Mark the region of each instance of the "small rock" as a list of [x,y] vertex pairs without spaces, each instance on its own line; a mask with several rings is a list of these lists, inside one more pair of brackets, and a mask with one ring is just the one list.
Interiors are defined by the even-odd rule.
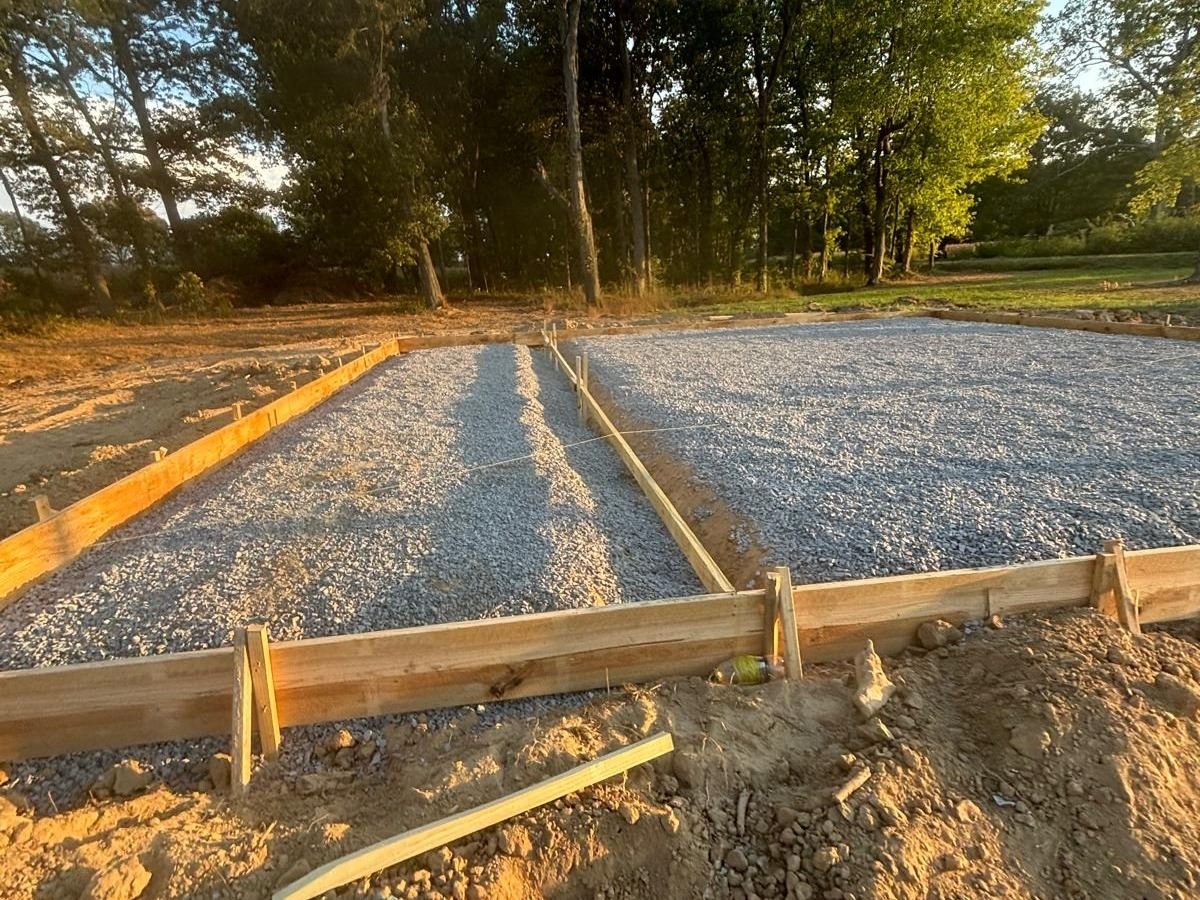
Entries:
[[679,832],[681,825],[678,815],[672,810],[668,810],[666,814],[660,817],[660,822],[664,830],[669,834],[673,835]]
[[231,784],[231,756],[226,753],[216,753],[210,758],[208,767],[209,779],[216,791],[227,791]]
[[518,825],[513,825],[502,830],[499,836],[499,850],[508,855],[526,859],[532,852],[533,844],[530,834],[524,826]]
[[955,816],[960,822],[967,823],[978,820],[981,816],[981,811],[977,805],[972,801],[968,799],[964,799],[955,804]]
[[924,623],[918,628],[917,637],[919,644],[927,650],[933,650],[941,648],[960,642],[963,638],[963,632],[945,619]]
[[999,614],[993,614],[988,618],[987,623],[990,628],[997,630],[1004,628],[1005,624],[1002,618]]
[[938,867],[941,871],[946,872],[958,871],[966,868],[966,860],[961,854],[954,852],[944,854],[938,858]]
[[703,766],[697,755],[690,751],[678,751],[673,754],[672,765],[674,774],[680,785],[687,788],[695,788],[701,786],[703,779]]
[[894,735],[885,723],[880,718],[874,718],[859,727],[860,734],[873,744],[890,742],[894,740]]
[[88,882],[80,896],[80,900],[133,900],[141,896],[151,880],[151,874],[143,865],[137,856],[128,856],[95,873]]
[[1124,648],[1117,645],[1111,645],[1106,652],[1106,659],[1111,663],[1125,665],[1133,665],[1135,661],[1131,654]]
[[749,866],[749,862],[745,853],[739,848],[735,847],[728,852],[725,857],[724,862],[727,867],[733,871],[738,872],[745,872]]
[[854,696],[854,702],[864,717],[868,718],[877,714],[896,691],[896,687],[884,673],[882,661],[876,652],[872,641],[868,640],[863,650],[855,658],[857,689]]
[[785,828],[791,825],[797,821],[801,815],[800,811],[788,806],[781,806],[776,808],[775,813],[776,822],[781,828]]
[[1013,728],[1010,737],[1010,745],[1027,758],[1037,760],[1042,758],[1051,745],[1052,739],[1048,730],[1039,722],[1029,719]]
[[842,861],[842,857],[837,847],[827,846],[821,848],[814,852],[811,861],[812,868],[817,871],[822,873],[827,872]]
[[640,811],[637,806],[629,802],[622,802],[618,808],[618,811],[622,818],[630,825],[636,824],[640,817]]
[[116,796],[127,797],[145,789],[154,780],[154,773],[137,760],[126,760],[114,766],[111,790]]
[[329,751],[335,753],[341,750],[351,748],[355,746],[356,742],[352,734],[347,729],[340,729],[330,736],[325,745]]

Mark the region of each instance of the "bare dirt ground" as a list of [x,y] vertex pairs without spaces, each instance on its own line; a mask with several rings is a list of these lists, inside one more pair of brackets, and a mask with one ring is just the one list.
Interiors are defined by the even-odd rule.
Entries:
[[[1192,764],[1200,750],[1200,645],[1195,624],[1134,638],[1093,611],[1081,610],[969,629],[966,639],[926,653],[915,649],[885,663],[899,689],[875,719],[865,720],[852,703],[850,666],[815,666],[805,681],[748,688],[719,687],[694,679],[615,691],[576,708],[486,727],[471,710],[446,727],[392,726],[379,736],[353,724],[334,747],[312,747],[315,772],[259,771],[247,801],[233,804],[211,781],[209,761],[197,761],[196,790],[134,783],[124,799],[60,798],[57,814],[35,815],[14,791],[0,801],[0,883],[11,898],[262,897],[313,867],[389,835],[501,796],[658,730],[672,732],[678,749],[668,757],[337,892],[336,897],[471,898],[855,898],[1181,898],[1194,896],[1200,867],[1200,777]],[[832,794],[864,769],[871,776],[841,804]]]

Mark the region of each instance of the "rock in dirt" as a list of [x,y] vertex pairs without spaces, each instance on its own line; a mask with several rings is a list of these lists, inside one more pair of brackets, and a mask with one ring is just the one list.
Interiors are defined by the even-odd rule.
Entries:
[[918,629],[917,638],[919,643],[925,650],[934,650],[960,642],[963,638],[963,632],[948,621],[941,620],[923,623]]
[[680,785],[686,788],[696,788],[701,786],[703,779],[703,766],[699,758],[695,753],[688,751],[676,751],[672,756],[672,764],[673,772]]
[[1030,720],[1021,723],[1012,729],[1010,737],[1010,745],[1024,756],[1030,759],[1037,760],[1041,759],[1052,744],[1052,738],[1048,730],[1039,722]]
[[857,687],[853,700],[864,717],[870,718],[878,713],[896,691],[896,687],[884,673],[882,661],[876,652],[872,641],[868,640],[864,648],[855,658]]
[[212,782],[215,790],[221,792],[227,791],[230,787],[231,781],[231,756],[226,753],[216,753],[210,758],[208,768],[209,778]]
[[618,808],[618,811],[622,818],[630,825],[636,824],[640,817],[640,811],[637,806],[629,802],[622,802]]
[[1176,715],[1187,717],[1195,716],[1200,709],[1200,694],[1180,678],[1164,671],[1159,673],[1155,679],[1155,687],[1159,698],[1170,711]]
[[859,733],[872,744],[885,743],[889,743],[894,740],[894,735],[888,726],[880,718],[874,718],[859,727]]
[[134,900],[142,895],[151,880],[151,874],[143,865],[137,856],[130,856],[119,860],[113,864],[96,872],[88,882],[80,896],[80,900]]
[[724,860],[725,864],[731,871],[742,872],[746,871],[749,865],[749,861],[744,851],[735,847],[727,853]]
[[520,825],[511,825],[500,832],[498,844],[500,849],[505,854],[521,858],[527,858],[533,851],[533,841],[527,829]]
[[113,794],[119,797],[128,797],[147,788],[154,779],[154,772],[137,760],[127,760],[115,765],[101,780],[105,787],[110,788]]

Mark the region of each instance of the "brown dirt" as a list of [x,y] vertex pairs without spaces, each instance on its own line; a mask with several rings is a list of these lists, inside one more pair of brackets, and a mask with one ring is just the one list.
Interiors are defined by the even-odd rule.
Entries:
[[[100,869],[114,878],[142,873],[146,897],[265,897],[279,882],[378,839],[500,796],[660,729],[673,733],[678,750],[669,757],[341,891],[337,897],[645,898],[726,897],[918,898],[1007,897],[1157,898],[1194,896],[1200,858],[1200,651],[1195,624],[1135,639],[1092,610],[1047,616],[1011,619],[1000,629],[974,629],[963,642],[928,654],[914,650],[886,663],[899,691],[867,729],[852,704],[849,666],[818,666],[803,683],[725,689],[694,679],[614,692],[571,710],[485,728],[471,712],[440,731],[405,726],[387,731],[374,765],[362,761],[301,777],[260,770],[248,801],[236,806],[214,791],[172,792],[160,785],[133,799],[86,802],[40,818],[0,803],[0,881],[3,897],[78,898]],[[831,794],[863,765],[873,775],[840,807]],[[744,827],[737,823],[741,797],[745,798]],[[881,738],[879,720],[893,733]]]

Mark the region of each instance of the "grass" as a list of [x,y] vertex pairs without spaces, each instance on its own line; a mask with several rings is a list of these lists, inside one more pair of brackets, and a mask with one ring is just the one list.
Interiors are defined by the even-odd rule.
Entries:
[[924,304],[952,304],[972,308],[1002,310],[1130,309],[1178,314],[1200,323],[1200,285],[1179,283],[1192,272],[1192,258],[1182,253],[1125,257],[1082,257],[1088,264],[1068,268],[1055,266],[1057,259],[1041,261],[1043,268],[997,271],[994,260],[965,260],[945,265],[939,272],[869,288],[852,286],[816,294],[783,291],[765,296],[741,292],[709,297],[680,298],[679,305],[694,313],[713,314],[781,313],[799,311],[844,311]]

